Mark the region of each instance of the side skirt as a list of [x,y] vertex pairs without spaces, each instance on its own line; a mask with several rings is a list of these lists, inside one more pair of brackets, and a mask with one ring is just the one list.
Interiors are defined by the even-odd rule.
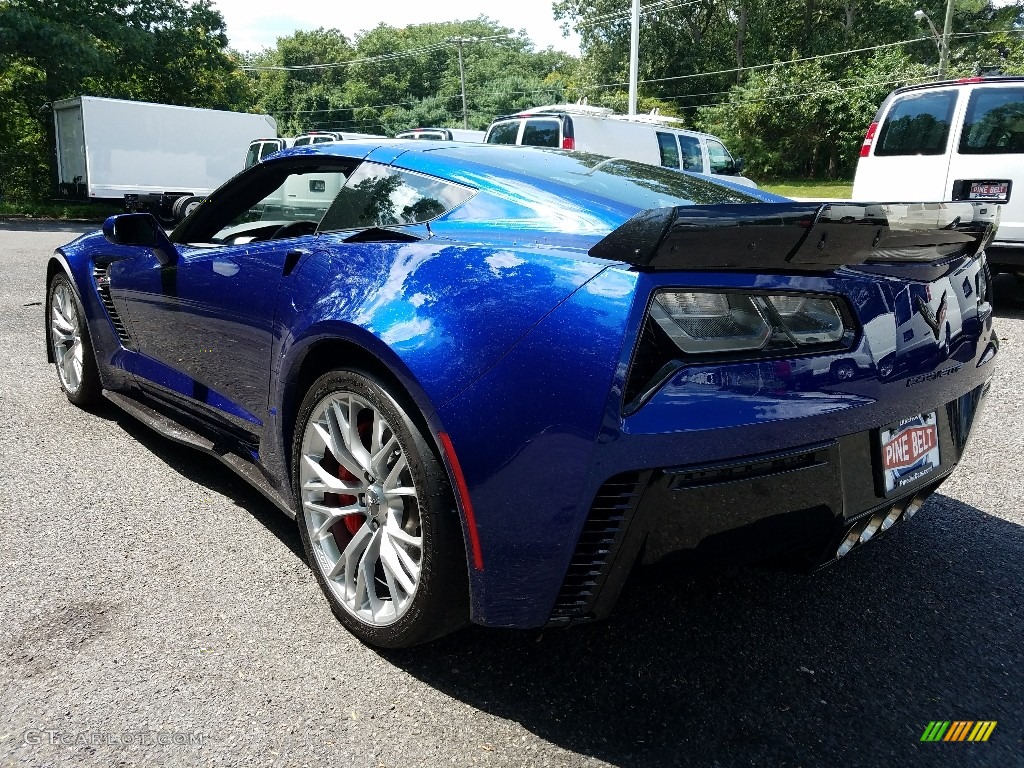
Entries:
[[295,519],[295,513],[290,504],[267,480],[256,465],[233,453],[223,449],[208,438],[184,426],[178,422],[135,399],[126,395],[108,390],[103,390],[103,395],[112,403],[157,433],[175,442],[200,451],[219,460],[255,488],[291,518]]

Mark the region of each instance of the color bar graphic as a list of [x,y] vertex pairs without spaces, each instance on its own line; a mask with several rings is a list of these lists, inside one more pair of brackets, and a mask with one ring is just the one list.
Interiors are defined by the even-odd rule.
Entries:
[[958,742],[969,741],[973,742],[988,741],[998,721],[930,721],[920,738],[920,742]]

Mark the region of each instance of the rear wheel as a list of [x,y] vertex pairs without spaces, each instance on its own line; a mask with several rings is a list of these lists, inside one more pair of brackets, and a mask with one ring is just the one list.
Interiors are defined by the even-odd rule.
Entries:
[[101,397],[101,387],[93,349],[89,335],[84,311],[69,278],[63,273],[57,273],[50,282],[47,301],[49,341],[60,384],[68,399],[76,405],[83,407],[95,404]]
[[338,619],[363,642],[380,647],[406,647],[430,640],[454,630],[468,621],[468,597],[465,550],[446,472],[405,410],[381,382],[368,374],[338,370],[321,376],[308,392],[299,411],[293,447],[293,485],[296,494],[297,518],[307,558]]

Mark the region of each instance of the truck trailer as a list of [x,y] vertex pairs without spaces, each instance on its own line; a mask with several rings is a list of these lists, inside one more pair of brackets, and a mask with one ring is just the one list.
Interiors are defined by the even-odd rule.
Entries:
[[276,122],[270,115],[243,113],[85,96],[59,101],[53,104],[59,190],[63,197],[124,202],[127,211],[148,210],[167,222],[184,216],[207,195],[238,172],[238,153],[255,138],[278,135]]

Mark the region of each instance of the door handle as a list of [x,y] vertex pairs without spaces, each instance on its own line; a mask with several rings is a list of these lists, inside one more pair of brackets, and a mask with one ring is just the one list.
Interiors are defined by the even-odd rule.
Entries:
[[291,250],[286,253],[282,274],[285,277],[289,276],[298,263],[302,256],[306,254],[306,251],[302,250]]

